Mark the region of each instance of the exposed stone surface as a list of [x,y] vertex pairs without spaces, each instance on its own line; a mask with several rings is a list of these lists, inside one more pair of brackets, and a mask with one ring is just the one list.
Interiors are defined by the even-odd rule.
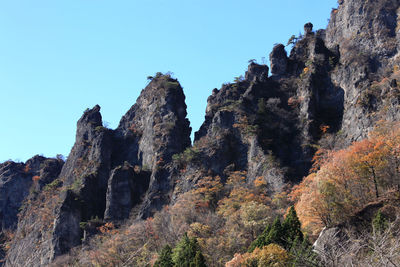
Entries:
[[[380,119],[399,120],[398,99],[393,97],[394,91],[386,90],[386,84],[382,84],[376,87],[372,87],[374,82],[379,83],[385,77],[389,78],[394,74],[393,69],[398,63],[399,33],[397,29],[398,22],[399,0],[382,1],[370,1],[354,0],[352,1],[341,1],[338,9],[332,10],[330,22],[327,28],[325,43],[328,48],[337,50],[340,57],[339,66],[331,75],[332,82],[345,91],[344,110],[342,133],[343,138],[347,144],[365,137],[372,128],[375,121]],[[374,115],[377,110],[381,111]]]
[[[24,164],[10,162],[0,163],[0,220],[2,228],[15,228],[18,210],[25,198],[26,204],[22,209],[15,237],[7,256],[7,266],[43,266],[81,243],[82,238],[87,242],[104,220],[115,222],[147,218],[182,193],[191,189],[205,176],[221,176],[223,183],[234,170],[246,173],[248,183],[252,183],[256,177],[261,177],[267,182],[270,193],[279,192],[287,181],[296,182],[308,173],[316,148],[339,148],[366,136],[379,119],[400,120],[400,89],[397,82],[400,78],[398,53],[400,33],[397,28],[397,18],[400,4],[398,0],[372,1],[339,1],[339,8],[333,10],[327,30],[313,31],[311,22],[305,25],[305,36],[298,37],[288,57],[283,44],[276,45],[270,55],[272,77],[268,77],[268,66],[250,63],[244,80],[214,89],[208,99],[204,123],[195,135],[194,145],[191,147],[189,122],[186,118],[185,96],[179,82],[168,75],[157,74],[141,93],[137,101],[122,118],[116,131],[103,128],[99,105],[86,111],[78,122],[75,144],[57,179],[63,162],[36,157]],[[327,244],[341,241],[337,228],[324,230],[315,247],[323,250]],[[368,210],[375,210],[373,204]]]
[[60,172],[63,162],[62,160],[54,159],[50,159],[40,156],[35,156],[27,161],[26,163],[17,163],[10,161],[5,162],[0,165],[0,229],[15,229],[17,222],[17,214],[23,202],[28,195],[30,190],[40,190],[45,185],[51,182],[57,177]]
[[106,208],[104,218],[108,220],[119,220],[128,219],[132,208],[139,203],[144,194],[148,189],[150,174],[149,172],[137,171],[128,163],[126,161],[125,164],[114,169],[111,173],[108,183],[108,187],[106,199]]
[[[53,181],[59,174],[64,162],[60,159],[51,159],[40,156],[35,156],[24,163],[17,163],[9,161],[0,164],[0,227],[1,231],[8,230],[6,231],[15,230],[18,220],[17,214],[24,206],[30,193],[35,194],[41,190],[45,185]],[[4,254],[0,252],[0,259],[4,258]]]
[[116,132],[117,140],[116,142],[123,145],[117,147],[115,154],[115,163],[121,164],[121,156],[132,165],[141,165],[143,170],[147,170],[152,172],[145,197],[138,211],[138,217],[148,217],[155,211],[159,209],[165,204],[169,202],[172,188],[174,183],[171,177],[173,171],[171,163],[172,155],[180,153],[191,144],[190,136],[191,130],[189,122],[186,118],[187,113],[186,110],[185,98],[182,88],[177,80],[167,75],[158,74],[142,92],[136,103],[122,118]]
[[[53,185],[37,195],[31,197],[32,206],[27,206],[22,212],[15,241],[12,245],[7,257],[6,265],[19,266],[27,262],[31,262],[31,266],[45,265],[57,256],[67,252],[71,248],[81,243],[82,232],[79,223],[96,216],[102,217],[105,209],[105,198],[110,164],[112,137],[110,131],[102,126],[102,120],[99,106],[95,106],[93,109],[85,111],[77,124],[76,141],[67,160],[62,169],[58,179]],[[35,212],[37,202],[42,202],[45,207]],[[28,248],[20,251],[20,246]],[[28,252],[36,251],[33,254]],[[44,239],[46,242],[40,241]]]
[[287,66],[287,54],[285,50],[285,48],[283,44],[279,44],[275,46],[270,54],[271,72],[272,74],[276,75],[280,75],[285,74]]
[[313,26],[313,24],[309,22],[310,23],[306,23],[304,26],[304,30],[306,35],[312,34]]
[[248,70],[245,75],[245,79],[250,82],[257,82],[255,81],[265,82],[268,78],[268,74],[269,68],[265,65],[260,65],[256,63],[252,62],[248,67]]
[[[30,266],[46,265],[59,255],[66,253],[73,247],[80,244],[84,233],[81,223],[91,225],[90,219],[102,220],[104,216],[110,220],[122,220],[130,217],[147,217],[169,202],[174,182],[171,176],[173,169],[171,162],[172,155],[182,152],[190,143],[190,131],[189,122],[186,118],[186,107],[184,94],[178,81],[166,75],[158,75],[142,92],[136,103],[122,119],[119,127],[114,132],[102,126],[102,119],[99,106],[86,110],[77,124],[76,141],[57,180],[51,179],[50,174],[42,173],[44,183],[38,185],[39,189],[44,188],[43,192],[31,195],[29,204],[22,210],[16,236],[7,255],[7,266],[22,265],[28,262]],[[44,173],[52,168],[52,162],[44,164]],[[32,177],[28,177],[29,183],[32,183]]]

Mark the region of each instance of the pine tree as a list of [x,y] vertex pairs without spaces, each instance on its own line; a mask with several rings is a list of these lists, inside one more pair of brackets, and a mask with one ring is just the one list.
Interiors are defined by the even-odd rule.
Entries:
[[289,211],[283,223],[282,224],[282,229],[284,233],[284,247],[288,249],[291,247],[293,242],[297,239],[297,242],[301,243],[303,240],[303,234],[301,230],[301,224],[298,217],[294,207],[293,205],[289,210]]
[[177,245],[173,250],[172,259],[175,267],[205,267],[205,261],[204,257],[201,252],[200,247],[198,243],[196,238],[189,238],[186,232],[180,241]]
[[174,265],[172,259],[172,250],[170,246],[168,245],[166,245],[161,251],[157,260],[154,265],[154,267],[173,267]]
[[279,217],[276,217],[267,236],[266,237],[265,244],[267,245],[273,243],[283,246],[284,246],[284,237],[285,237],[281,223]]
[[200,251],[198,251],[197,250],[196,255],[193,261],[190,266],[191,267],[207,267],[205,262],[205,258],[204,257]]
[[271,229],[271,225],[269,224],[268,224],[262,233],[262,234],[257,237],[251,244],[248,250],[248,252],[253,252],[254,249],[258,247],[259,248],[261,248],[268,244],[266,244],[266,239]]

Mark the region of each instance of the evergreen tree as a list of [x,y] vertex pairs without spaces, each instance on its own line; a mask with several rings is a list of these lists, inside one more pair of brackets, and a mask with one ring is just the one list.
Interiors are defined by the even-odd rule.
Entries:
[[291,247],[293,242],[297,239],[297,242],[301,243],[303,240],[303,234],[301,230],[301,224],[298,217],[294,207],[293,205],[289,210],[289,211],[283,223],[282,224],[282,229],[284,233],[284,247],[288,249]]
[[191,267],[207,267],[205,262],[205,258],[204,257],[200,251],[198,251],[197,250],[196,255],[193,261],[190,266]]
[[308,236],[304,237],[302,242],[300,242],[298,237],[297,236],[291,245],[290,252],[289,250],[292,260],[292,266],[320,266],[318,258],[318,256],[313,249],[312,245],[309,241]]
[[276,217],[267,236],[266,235],[265,244],[266,245],[273,243],[283,246],[285,245],[284,243],[284,239],[285,237],[281,223],[279,217]]
[[172,250],[170,246],[168,245],[166,245],[161,251],[157,260],[154,265],[154,267],[173,267],[174,265],[172,259]]
[[177,246],[173,249],[172,258],[175,267],[202,267],[206,266],[204,258],[202,254],[196,238],[189,238],[186,233],[185,233],[181,240],[178,242]]
[[271,225],[269,224],[268,224],[262,233],[262,234],[257,237],[251,244],[248,250],[248,252],[253,252],[256,247],[261,248],[268,244],[266,244],[266,239],[271,229]]
[[382,214],[380,210],[376,213],[376,214],[372,221],[373,231],[377,233],[380,233],[384,231],[387,227],[388,226],[388,222],[384,215]]

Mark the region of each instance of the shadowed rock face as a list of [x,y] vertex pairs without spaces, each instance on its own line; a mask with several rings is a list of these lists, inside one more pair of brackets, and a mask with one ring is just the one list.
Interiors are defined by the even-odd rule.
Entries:
[[143,201],[137,209],[137,217],[147,217],[169,202],[173,184],[172,176],[173,168],[171,161],[172,155],[180,153],[191,144],[190,136],[191,130],[189,121],[185,118],[187,114],[186,109],[185,98],[182,88],[177,80],[172,78],[167,75],[157,75],[142,92],[134,106],[123,116],[115,133],[117,145],[115,147],[113,159],[115,165],[122,165],[124,160],[133,165],[139,165],[142,169],[151,173],[147,191],[143,197]]
[[[23,208],[24,202],[29,201],[28,195],[37,194],[42,188],[56,179],[59,174],[64,163],[61,159],[50,159],[40,156],[35,156],[24,163],[17,163],[10,161],[0,164],[0,227],[1,231],[14,231],[17,227],[19,211]],[[5,256],[4,251],[0,250],[0,261]]]
[[[286,182],[297,182],[308,173],[316,147],[338,148],[364,137],[379,119],[400,120],[398,78],[392,69],[400,64],[398,59],[399,35],[396,31],[399,0],[377,1],[348,0],[340,2],[339,9],[333,10],[327,30],[312,31],[312,23],[305,24],[305,34],[296,41],[288,57],[283,44],[276,45],[270,55],[272,77],[268,77],[268,66],[250,63],[243,81],[224,85],[219,89],[214,89],[208,99],[204,122],[195,135],[194,146],[190,140],[191,128],[187,119],[185,97],[178,81],[167,75],[157,74],[141,93],[136,102],[122,118],[117,130],[103,128],[99,105],[87,110],[77,123],[76,141],[59,175],[62,162],[36,157],[24,164],[8,162],[0,164],[0,227],[15,229],[18,209],[25,198],[30,202],[22,208],[15,237],[7,256],[7,266],[42,266],[81,243],[81,239],[95,233],[103,218],[116,223],[151,216],[164,205],[174,201],[178,195],[193,188],[205,176],[221,176],[223,183],[234,170],[247,172],[247,182],[252,183],[256,177],[261,177],[268,183],[270,194],[280,191]],[[385,85],[382,78],[387,78],[389,82]],[[379,84],[379,90],[371,85]],[[81,228],[79,224],[91,226]],[[90,221],[98,216],[98,221]]]
[[286,73],[287,65],[287,56],[284,45],[280,44],[279,44],[275,46],[274,46],[273,50],[270,54],[271,69],[271,73],[275,75],[281,75]]
[[[77,123],[76,141],[57,179],[45,190],[31,197],[31,204],[23,209],[15,238],[7,257],[7,266],[19,266],[27,262],[32,266],[46,265],[59,255],[66,253],[73,247],[80,244],[85,231],[80,226],[94,218],[118,221],[132,217],[147,217],[169,202],[173,187],[171,158],[173,154],[182,152],[190,143],[190,131],[189,122],[186,118],[186,107],[184,94],[178,81],[167,76],[158,75],[142,92],[136,103],[121,120],[120,126],[114,131],[103,127],[99,106],[86,110]],[[29,190],[29,186],[32,182],[32,177],[23,177],[27,184],[22,185]],[[42,173],[44,181],[52,182],[48,174]],[[38,208],[40,202],[47,208],[39,209],[34,213],[30,210]],[[52,163],[44,164],[44,170],[51,169]],[[46,237],[47,242],[38,242]],[[24,246],[27,250],[20,250]]]
[[132,208],[139,204],[148,188],[151,173],[149,172],[135,170],[135,169],[125,161],[124,165],[116,168],[112,171],[109,179],[106,200],[107,205],[104,217],[107,220],[121,220],[128,219],[132,210]]
[[248,67],[248,70],[245,75],[245,80],[249,81],[250,82],[258,82],[256,81],[265,82],[268,78],[268,74],[269,68],[265,65],[260,65],[255,63],[251,63]]
[[309,22],[310,23],[306,23],[304,26],[304,31],[306,35],[311,34],[312,34],[313,26],[313,24]]
[[7,229],[15,229],[18,221],[17,215],[22,204],[28,195],[30,190],[35,191],[39,191],[42,187],[56,179],[60,171],[64,161],[56,159],[50,159],[40,156],[35,156],[27,161],[26,163],[17,163],[10,161],[0,164],[0,225],[2,230]]

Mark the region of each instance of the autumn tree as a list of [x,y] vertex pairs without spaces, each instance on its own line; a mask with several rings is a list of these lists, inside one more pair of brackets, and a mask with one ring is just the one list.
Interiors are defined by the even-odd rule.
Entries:
[[294,187],[291,196],[296,203],[296,209],[305,230],[315,235],[325,226],[331,226],[347,220],[356,210],[379,197],[392,187],[399,187],[400,176],[399,172],[400,154],[400,123],[381,123],[375,130],[371,132],[368,138],[354,143],[346,149],[335,151],[323,151],[316,155],[313,172],[309,175],[298,185]]

